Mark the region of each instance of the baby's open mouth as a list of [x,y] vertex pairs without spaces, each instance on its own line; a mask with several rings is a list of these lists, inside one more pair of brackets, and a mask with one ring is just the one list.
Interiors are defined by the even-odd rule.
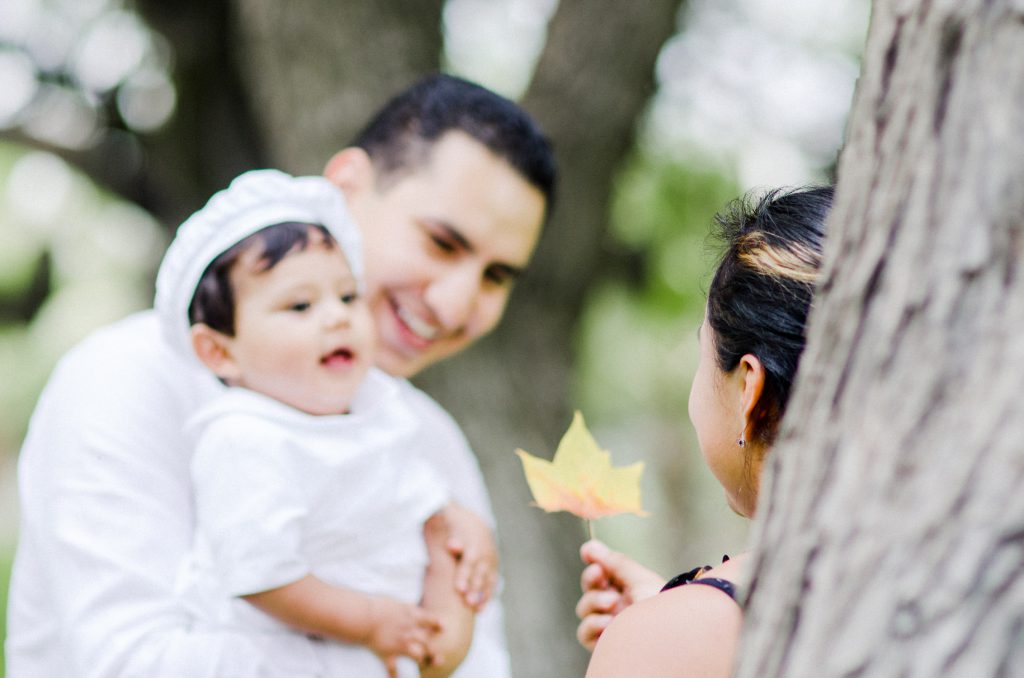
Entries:
[[331,352],[321,358],[321,364],[328,366],[335,365],[346,365],[352,362],[354,358],[354,354],[351,349],[342,347]]

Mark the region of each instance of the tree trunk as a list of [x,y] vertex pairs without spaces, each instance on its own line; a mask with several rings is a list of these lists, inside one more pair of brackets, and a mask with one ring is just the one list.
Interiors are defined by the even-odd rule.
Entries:
[[439,69],[442,48],[441,21],[442,0],[391,0],[384,2],[338,2],[334,0],[233,0],[237,15],[238,38],[235,53],[249,92],[251,106],[275,166],[297,174],[320,174],[330,154],[344,147],[389,98],[421,76]]
[[675,32],[680,0],[659,0],[634,6],[611,0],[562,0],[549,26],[548,40],[523,105],[536,117],[554,142],[561,173],[557,206],[531,268],[515,293],[502,327],[481,344],[431,370],[421,382],[463,425],[480,459],[498,516],[506,589],[504,594],[514,674],[522,678],[583,675],[587,656],[574,640],[574,606],[579,593],[579,546],[586,537],[582,522],[566,514],[548,515],[533,507],[519,461],[512,452],[519,447],[550,457],[572,414],[570,389],[575,323],[581,311],[584,293],[608,258],[602,248],[615,171],[633,145],[635,127],[654,89],[654,65],[662,44]]
[[1024,6],[1011,0],[889,1],[875,3],[864,67],[840,167],[837,201],[831,218],[823,283],[796,389],[761,499],[755,564],[739,676],[1024,676],[1024,400],[1019,398],[1024,360],[1024,65]]
[[228,47],[229,9],[224,1],[190,0],[168,3],[157,0],[137,0],[135,7],[148,23],[173,45],[173,76],[177,93],[177,109],[169,124],[157,133],[133,138],[126,132],[109,130],[102,145],[83,154],[63,154],[84,169],[94,180],[144,208],[169,227],[174,227],[206,202],[213,192],[226,186],[238,173],[262,164],[264,150],[249,112],[242,83],[232,62]]

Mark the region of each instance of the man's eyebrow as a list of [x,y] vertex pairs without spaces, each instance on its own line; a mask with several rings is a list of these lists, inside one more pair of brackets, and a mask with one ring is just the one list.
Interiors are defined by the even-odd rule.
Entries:
[[[474,247],[458,229],[448,221],[439,220],[434,222],[440,229],[444,231],[445,235],[457,243],[459,247],[470,253],[475,253]],[[499,269],[511,278],[517,278],[521,276],[526,267],[507,263],[499,262],[491,263],[491,268]]]

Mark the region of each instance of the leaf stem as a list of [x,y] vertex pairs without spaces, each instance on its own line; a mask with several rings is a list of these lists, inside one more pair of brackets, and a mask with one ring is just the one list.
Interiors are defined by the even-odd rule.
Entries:
[[594,524],[594,520],[587,520],[586,522],[587,524],[589,535],[590,540],[594,540],[596,537]]

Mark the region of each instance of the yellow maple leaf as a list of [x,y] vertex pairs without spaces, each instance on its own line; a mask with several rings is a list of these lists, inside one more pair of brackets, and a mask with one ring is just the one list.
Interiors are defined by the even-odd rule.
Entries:
[[522,461],[525,475],[537,506],[549,512],[565,510],[587,520],[628,512],[647,515],[641,507],[640,477],[643,470],[643,461],[617,468],[612,466],[610,453],[601,449],[588,430],[581,414],[577,411],[569,428],[560,442],[552,461],[541,459],[519,449],[515,451]]

